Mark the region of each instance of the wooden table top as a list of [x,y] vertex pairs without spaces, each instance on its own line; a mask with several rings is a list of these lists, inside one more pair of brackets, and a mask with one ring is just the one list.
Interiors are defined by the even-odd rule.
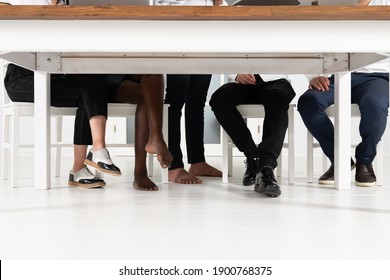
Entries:
[[275,21],[332,20],[390,20],[390,6],[282,6],[247,6],[243,7],[233,6],[207,7],[193,6],[93,6],[22,6],[2,5],[0,8],[0,20],[195,20],[216,20],[239,21],[252,20],[264,21],[271,20]]

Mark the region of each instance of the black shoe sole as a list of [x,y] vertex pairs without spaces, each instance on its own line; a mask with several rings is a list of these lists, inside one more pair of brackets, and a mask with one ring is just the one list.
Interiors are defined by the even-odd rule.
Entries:
[[254,180],[250,182],[244,182],[243,180],[242,184],[245,186],[250,186],[255,184],[255,180]]
[[276,193],[278,194],[271,192],[260,192],[263,194],[270,197],[277,197],[281,195],[281,193]]
[[254,191],[258,193],[263,194],[270,197],[277,197],[281,195],[281,192],[277,192],[269,190],[262,190],[260,189],[256,186],[255,185]]

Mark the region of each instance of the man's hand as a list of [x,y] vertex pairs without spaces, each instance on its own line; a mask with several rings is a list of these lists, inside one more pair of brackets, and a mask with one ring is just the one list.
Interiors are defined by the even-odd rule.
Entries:
[[313,89],[321,91],[327,91],[329,90],[329,86],[330,82],[328,78],[323,76],[319,76],[312,79],[309,84],[309,89]]
[[213,0],[214,4],[214,6],[219,6],[223,4],[223,0]]
[[250,84],[255,85],[256,81],[255,76],[252,74],[238,74],[236,77],[236,82],[239,84]]
[[371,1],[372,0],[358,0],[358,5],[368,5]]

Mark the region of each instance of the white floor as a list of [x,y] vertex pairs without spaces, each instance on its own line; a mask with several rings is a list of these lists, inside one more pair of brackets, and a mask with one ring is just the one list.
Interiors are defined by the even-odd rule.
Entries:
[[[201,185],[160,184],[160,175],[155,178],[161,188],[159,192],[139,192],[131,187],[132,159],[120,158],[115,161],[125,173],[120,178],[104,177],[109,186],[103,189],[86,190],[79,188],[68,188],[66,170],[61,178],[54,178],[52,189],[48,191],[33,190],[31,158],[27,156],[21,169],[24,187],[11,189],[8,181],[2,181],[0,191],[0,259],[212,259],[273,259],[277,260],[300,259],[390,259],[390,187],[388,173],[383,187],[362,188],[340,191],[327,187],[306,183],[302,172],[298,174],[295,185],[288,185],[285,176],[280,181],[283,194],[277,198],[264,197],[253,192],[252,187],[243,187],[240,183],[243,170],[242,157],[235,160],[235,174],[230,184],[223,184],[217,179],[204,178],[205,183]],[[213,158],[208,161],[220,167],[220,158]],[[70,159],[63,164],[70,166]]]

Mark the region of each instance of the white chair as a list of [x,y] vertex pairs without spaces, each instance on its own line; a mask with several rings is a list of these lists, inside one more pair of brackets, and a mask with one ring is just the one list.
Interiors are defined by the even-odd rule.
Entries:
[[[289,184],[293,184],[294,182],[294,117],[295,104],[290,104],[288,112],[288,143],[284,143],[283,148],[288,148],[288,180]],[[222,174],[223,172],[222,181],[224,183],[228,183],[228,177],[232,175],[232,149],[234,145],[227,133],[226,133],[222,127],[221,131],[222,149]],[[265,114],[264,106],[257,104],[255,105],[241,105],[237,106],[237,108],[241,114],[244,119],[253,118],[264,118]],[[282,152],[278,159],[277,176],[281,178],[282,160]]]
[[[320,148],[319,143],[315,143],[313,137],[309,131],[307,131],[307,182],[313,182],[314,156],[314,148]],[[383,164],[384,160],[383,149],[383,139],[377,144],[377,154],[374,161],[374,169],[376,173],[377,182],[375,183],[378,185],[383,185]],[[355,118],[358,117],[360,118],[360,112],[359,108],[357,104],[351,104],[351,117]],[[327,172],[328,166],[328,158],[322,152],[322,161],[323,173]],[[334,117],[334,106],[332,105],[326,109],[327,115],[332,118]],[[350,148],[356,148],[356,145],[352,144]]]
[[[2,153],[2,180],[10,179],[12,188],[19,185],[19,150],[22,148],[32,148],[34,144],[20,144],[20,138],[19,134],[20,126],[20,118],[25,117],[34,117],[34,107],[33,103],[17,102],[12,102],[5,91],[4,86],[0,85],[0,91],[3,101],[3,130]],[[65,108],[51,107],[50,112],[51,116],[56,119],[55,134],[51,146],[56,148],[55,176],[60,176],[61,164],[61,156],[62,148],[67,147],[72,147],[74,144],[62,142],[62,124],[63,116],[75,116],[76,112],[76,108]],[[128,104],[109,103],[108,108],[108,117],[125,117],[134,116],[136,111],[136,105]],[[168,106],[165,104],[163,112],[163,129],[164,139],[168,139]],[[133,144],[123,143],[107,143],[107,147],[133,147]],[[153,155],[148,155],[148,171],[150,177],[153,173]],[[162,169],[162,183],[168,183],[168,173],[167,169]],[[5,77],[5,67],[1,62],[0,77]],[[103,174],[97,172],[98,177]]]

